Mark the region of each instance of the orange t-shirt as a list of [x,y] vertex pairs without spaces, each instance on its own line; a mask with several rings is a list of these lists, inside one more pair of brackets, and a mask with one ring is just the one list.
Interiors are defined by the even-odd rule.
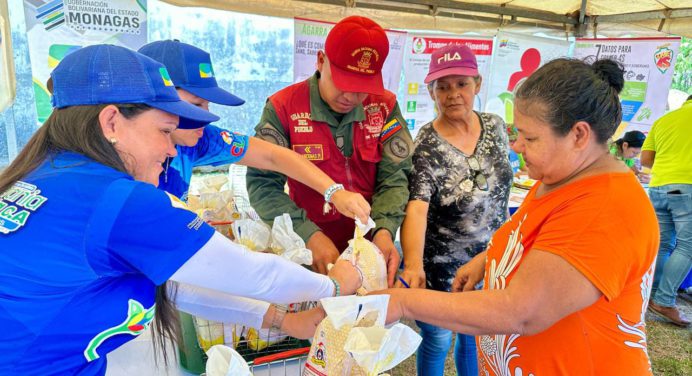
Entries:
[[520,208],[494,235],[488,247],[484,289],[501,289],[510,284],[517,269],[521,267],[522,259],[533,249],[551,252],[561,257],[581,272],[603,295],[595,304],[565,317],[543,332],[532,336],[510,335],[485,335],[477,337],[479,375],[651,375],[651,366],[648,358],[644,317],[653,280],[654,265],[659,243],[659,234],[656,216],[648,197],[633,174],[628,172],[605,174],[584,178],[535,199],[538,183],[529,193]]

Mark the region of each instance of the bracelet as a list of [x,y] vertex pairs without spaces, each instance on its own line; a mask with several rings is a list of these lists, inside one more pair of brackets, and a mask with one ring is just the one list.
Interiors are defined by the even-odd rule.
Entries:
[[334,297],[342,296],[341,295],[341,288],[339,282],[335,279],[330,277],[330,278],[333,283],[335,288],[335,292]]
[[340,190],[341,190],[345,189],[343,185],[341,184],[334,184],[327,188],[327,189],[324,194],[324,199],[326,203],[330,203],[332,198],[333,194]]
[[270,327],[270,332],[272,331],[281,332],[281,328],[283,321],[288,309],[288,307],[284,305],[272,305],[274,308],[274,315],[273,315]]

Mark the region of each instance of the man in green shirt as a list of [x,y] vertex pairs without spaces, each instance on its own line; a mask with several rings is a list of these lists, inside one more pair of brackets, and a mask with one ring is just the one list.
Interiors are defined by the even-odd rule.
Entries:
[[649,307],[651,311],[669,320],[674,324],[685,327],[689,326],[690,322],[676,306],[676,292],[692,267],[692,94],[681,108],[665,115],[654,123],[642,147],[641,164],[652,168],[652,177],[649,187],[649,195],[656,212],[660,229],[660,245]]
[[[292,149],[314,163],[338,183],[345,185],[347,189],[361,193],[372,205],[371,216],[376,224],[372,238],[387,260],[388,280],[390,287],[401,259],[393,241],[404,216],[404,210],[409,197],[408,181],[413,143],[393,93],[383,89],[381,70],[389,48],[387,37],[382,28],[368,18],[353,16],[338,22],[327,37],[324,51],[319,51],[317,57],[317,72],[307,80],[290,86],[274,94],[268,99],[256,131],[259,138]],[[295,230],[306,242],[313,255],[313,269],[326,274],[327,265],[334,262],[347,245],[347,240],[353,237],[354,221],[331,210],[324,203],[330,199],[304,189],[302,185],[278,173],[255,169],[248,169],[247,180],[250,201],[263,220],[268,221],[283,213],[290,213]],[[290,198],[284,191],[284,185],[288,182]]]

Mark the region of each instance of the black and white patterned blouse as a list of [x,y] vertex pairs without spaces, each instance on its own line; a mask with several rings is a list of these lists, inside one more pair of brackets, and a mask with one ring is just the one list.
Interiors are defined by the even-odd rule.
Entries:
[[508,198],[513,176],[508,157],[508,138],[504,121],[496,115],[484,113],[475,113],[480,117],[481,129],[479,140],[473,155],[467,155],[440,136],[430,123],[423,126],[416,137],[412,171],[409,180],[410,198],[429,202],[423,259],[428,288],[448,292],[457,269],[485,249],[492,235],[506,220]]

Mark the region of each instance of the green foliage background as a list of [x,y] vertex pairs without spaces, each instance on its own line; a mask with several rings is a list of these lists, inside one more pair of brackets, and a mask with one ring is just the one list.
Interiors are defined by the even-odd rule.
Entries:
[[680,90],[692,95],[692,39],[690,38],[682,37],[679,53],[676,61],[673,79],[671,88]]

